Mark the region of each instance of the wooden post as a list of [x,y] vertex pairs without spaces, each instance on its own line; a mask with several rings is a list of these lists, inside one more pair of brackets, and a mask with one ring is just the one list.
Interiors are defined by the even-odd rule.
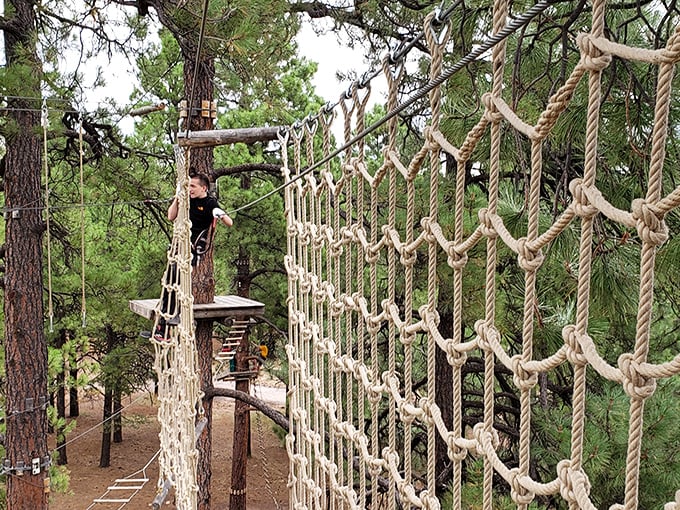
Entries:
[[[246,510],[247,468],[248,446],[250,423],[249,405],[239,400],[235,400],[235,407],[232,464],[232,477],[229,510]],[[246,253],[241,249],[236,263],[237,267],[237,294],[242,297],[247,297],[249,287],[247,283],[249,272],[249,260]],[[247,327],[236,353],[236,373],[249,372],[249,338]],[[249,377],[235,379],[235,389],[249,395],[250,391]],[[237,320],[249,320],[249,316],[242,316]]]

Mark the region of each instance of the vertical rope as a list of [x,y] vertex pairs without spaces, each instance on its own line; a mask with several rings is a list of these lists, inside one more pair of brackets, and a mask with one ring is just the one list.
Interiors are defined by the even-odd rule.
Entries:
[[196,430],[201,398],[197,352],[194,340],[193,299],[191,284],[191,257],[189,203],[189,153],[175,146],[175,156],[177,164],[178,214],[174,222],[172,243],[168,253],[168,263],[162,283],[165,292],[173,292],[174,296],[167,310],[162,310],[161,299],[156,308],[155,332],[162,316],[167,320],[179,316],[178,326],[165,325],[165,340],[154,339],[155,357],[154,367],[158,376],[158,418],[161,428],[159,435],[161,447],[158,488],[159,494],[168,479],[174,487],[177,508],[196,509],[198,489],[196,475],[198,456],[196,445]]
[[[498,203],[500,164],[501,132],[500,119],[495,113],[495,109],[489,105],[485,114],[491,120],[490,132],[489,178],[488,201],[488,214],[496,214]],[[496,237],[492,235],[487,238],[486,243],[487,250],[485,284],[485,324],[490,326],[495,324],[495,307],[496,295],[495,278],[497,262],[497,244]],[[494,393],[495,383],[494,379],[495,361],[492,349],[484,349],[484,432],[491,437],[493,433],[494,409]],[[503,78],[506,44],[504,40],[492,49],[493,80],[491,93],[492,97],[501,97],[503,89]],[[493,506],[493,468],[489,458],[485,457],[484,466],[483,499],[483,510],[491,510]],[[508,11],[507,0],[495,0],[493,7],[493,34],[497,34],[502,28],[506,20]]]
[[81,114],[79,126],[79,167],[80,189],[80,205],[81,249],[81,312],[82,328],[86,327],[87,323],[86,293],[85,266],[86,259],[85,244],[85,217],[84,194],[84,170],[83,159],[84,155],[83,144],[83,120]]
[[[397,148],[398,122],[394,116],[388,123],[388,144],[385,152],[388,172],[388,202],[387,227],[390,232],[395,231],[396,225],[397,191],[397,174],[393,159],[398,159]],[[398,86],[403,76],[404,69],[403,65],[399,65],[393,70],[387,57],[383,61],[383,70],[388,86],[388,95],[387,102],[388,110],[395,108],[398,100]],[[396,255],[394,247],[390,244],[387,253],[387,308],[397,307],[395,286],[396,280]],[[388,455],[392,456],[396,454],[396,402],[394,396],[389,392],[388,399],[388,445],[385,450]],[[394,320],[389,320],[387,329],[388,341],[388,381],[397,380],[396,365],[396,329]],[[410,343],[405,345],[404,377],[405,393],[405,399],[408,403],[412,402],[411,377],[412,361]],[[410,423],[405,423],[404,428],[404,450],[406,454],[404,462],[404,478],[407,483],[411,483],[411,461],[410,457],[411,435]],[[395,497],[395,484],[390,484],[388,490],[388,500],[389,510],[395,510],[396,506]],[[405,321],[409,324],[411,310],[410,293],[405,293],[405,302],[404,309],[406,316]],[[409,289],[413,279],[407,274],[405,281],[405,289]]]
[[48,307],[49,329],[50,333],[54,331],[53,324],[54,315],[53,308],[52,270],[51,251],[51,232],[50,209],[50,198],[49,175],[48,159],[47,140],[47,132],[49,124],[47,105],[45,99],[43,99],[41,115],[41,121],[43,133],[43,167],[45,178],[45,195],[46,225],[47,270],[48,272]]
[[[593,216],[589,215],[581,219],[581,238],[579,250],[579,262],[575,327],[577,334],[587,334],[588,326],[590,291],[590,273],[592,264]],[[588,102],[585,147],[583,184],[587,186],[595,183],[599,124],[599,111],[601,99],[601,67],[592,67],[588,76]],[[574,370],[570,470],[579,470],[582,464],[585,423],[586,393],[586,363],[575,363]],[[605,0],[595,0],[593,4],[591,36],[600,36],[603,32],[604,26]],[[570,501],[569,506],[570,510],[578,508],[576,501]]]
[[[436,13],[433,12],[426,17],[424,27],[425,36],[432,59],[430,67],[430,78],[433,82],[442,72],[444,49],[449,37],[449,24],[440,27],[440,33],[436,33],[433,23]],[[429,212],[428,225],[436,224],[438,220],[440,159],[440,149],[438,145],[431,143],[429,147],[430,183]],[[434,236],[428,236],[428,259],[427,311],[428,315],[437,313],[437,291],[438,287],[437,264],[438,245]],[[428,446],[427,451],[427,495],[434,497],[436,484],[436,430],[434,421],[427,419]],[[427,387],[428,403],[430,407],[435,405],[437,373],[436,360],[436,351],[437,347],[435,338],[428,330],[427,341],[427,374],[428,380]],[[430,130],[427,131],[426,136],[434,130],[438,131],[441,113],[441,87],[435,87],[429,94],[430,107],[432,111]]]

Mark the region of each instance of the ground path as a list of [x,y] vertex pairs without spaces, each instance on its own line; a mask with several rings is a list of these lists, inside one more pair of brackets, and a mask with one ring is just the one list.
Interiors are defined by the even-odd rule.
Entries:
[[[150,394],[138,394],[126,399],[124,415],[123,443],[112,445],[110,468],[99,468],[101,441],[101,426],[77,439],[67,446],[70,475],[70,494],[52,494],[50,510],[86,510],[95,498],[101,497],[116,479],[128,477],[143,467],[158,449],[158,424],[156,418],[156,407]],[[258,413],[253,413],[252,428],[252,455],[249,459],[247,476],[248,488],[247,509],[252,510],[279,509],[288,510],[288,493],[287,489],[288,461],[283,437],[275,432],[270,421]],[[213,440],[212,510],[227,510],[229,498],[234,404],[231,399],[216,398],[214,403]],[[101,399],[97,396],[82,396],[81,401],[81,415],[77,420],[77,428],[67,436],[69,441],[101,422]],[[264,377],[253,389],[252,394],[283,411],[285,404],[285,388]],[[146,470],[149,481],[145,486],[125,508],[133,510],[148,508],[156,492],[158,467],[156,461]],[[91,510],[111,510],[121,505],[97,504]],[[233,387],[233,382],[219,382],[218,386]],[[174,504],[166,504],[163,509],[174,510]],[[55,439],[51,436],[51,446]]]

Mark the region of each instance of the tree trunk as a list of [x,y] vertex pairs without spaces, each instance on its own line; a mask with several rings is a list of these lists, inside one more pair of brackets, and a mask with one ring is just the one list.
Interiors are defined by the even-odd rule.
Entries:
[[111,418],[113,410],[113,391],[108,384],[105,389],[104,396],[103,412],[102,421],[103,421],[100,460],[99,467],[105,468],[110,466],[111,454],[111,442],[112,438],[111,429]]
[[[66,438],[64,434],[64,427],[57,424],[56,431],[56,445],[58,453],[57,460],[57,465],[65,465],[68,463],[66,447]],[[56,408],[57,412],[57,418],[61,420],[65,420],[65,379],[63,371],[58,377],[59,379],[57,391],[57,404]]]
[[[179,44],[183,47],[185,93],[187,104],[191,100],[200,108],[202,101],[212,102],[213,98],[214,60],[211,58],[195,63],[195,51],[186,39]],[[211,506],[210,485],[211,481],[212,421],[212,397],[205,397],[202,402],[204,415],[208,422],[197,439],[198,457],[197,481],[198,489],[197,510],[210,510]],[[199,320],[197,325],[195,334],[199,367],[201,371],[201,390],[208,395],[212,387],[212,320]],[[215,287],[212,246],[192,272],[192,290],[195,304],[213,303],[214,299]],[[213,148],[193,148],[191,152],[189,163],[191,172],[210,176],[213,170]],[[213,122],[211,118],[201,116],[199,110],[193,115],[189,115],[183,130],[202,131],[213,129]],[[199,65],[200,72],[195,73],[195,65]],[[196,81],[194,84],[194,74],[196,74]],[[190,114],[193,109],[189,107]]]
[[[79,399],[77,381],[78,374],[78,370],[77,366],[71,366],[69,371],[70,377],[71,382],[69,388],[69,417],[79,417]],[[78,361],[71,360],[75,365]]]
[[[57,465],[66,465],[67,463],[66,439],[64,435],[64,427],[58,424],[64,420],[65,420],[66,396],[66,378],[65,367],[63,367],[61,371],[57,374],[56,401],[57,423],[55,433],[56,431],[56,444],[58,453],[57,460]],[[63,347],[63,343],[65,343],[65,337],[64,341],[60,347]]]
[[122,399],[121,392],[118,387],[113,394],[113,420],[112,418],[113,426],[113,443],[122,443],[123,439],[122,426],[122,405],[121,401]]
[[[104,396],[102,420],[103,425],[102,432],[102,437],[100,458],[100,462],[99,466],[103,468],[110,466],[112,436],[112,420],[114,404],[114,394],[115,382],[105,377],[103,381],[104,385]],[[116,336],[111,325],[107,324],[105,327],[106,345],[106,354],[112,352],[116,344]]]
[[22,73],[17,84],[21,83],[21,89],[14,91],[15,97],[7,98],[7,126],[11,127],[11,135],[7,136],[4,174],[6,219],[5,287],[4,300],[5,324],[5,358],[6,424],[5,459],[11,474],[20,474],[24,476],[7,476],[6,503],[8,508],[28,508],[39,510],[48,508],[47,480],[49,457],[47,442],[47,349],[43,328],[42,240],[44,229],[41,209],[35,206],[43,203],[41,191],[41,171],[40,104],[38,99],[41,95],[40,86],[41,68],[36,54],[35,19],[34,2],[23,0],[8,0],[5,12],[12,29],[4,29],[6,73]]
[[[66,372],[67,368],[64,362],[60,372],[55,375],[55,406],[57,419],[54,432],[56,433],[57,461],[57,465],[67,465],[66,441],[63,432],[64,427],[59,425],[60,421],[65,420],[66,394]],[[62,350],[68,339],[68,331],[62,328],[59,335],[56,340],[56,348]]]
[[[246,510],[247,470],[247,459],[249,451],[250,414],[248,405],[240,400],[235,400],[235,409],[232,463],[232,476],[229,509],[234,510]],[[249,276],[250,272],[249,257],[245,247],[239,246],[239,257],[237,261],[237,294],[242,297],[249,297]],[[242,337],[236,353],[236,373],[242,373],[249,371],[249,346],[248,329]],[[235,386],[236,390],[248,394],[250,393],[250,382],[248,378],[241,378],[236,380]],[[238,318],[242,320],[248,320],[248,316]]]
[[[435,401],[441,412],[442,419],[449,430],[452,428],[453,415],[452,402],[453,374],[452,369],[447,360],[447,354],[441,349],[436,349],[435,355],[436,375],[437,382],[435,396]],[[451,468],[451,461],[448,455],[448,446],[437,433],[435,450],[436,464],[435,473],[443,473]],[[439,488],[434,489],[439,491]]]

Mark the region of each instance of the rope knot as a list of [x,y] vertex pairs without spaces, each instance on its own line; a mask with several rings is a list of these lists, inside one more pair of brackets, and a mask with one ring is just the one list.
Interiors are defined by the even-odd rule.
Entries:
[[600,71],[604,69],[608,66],[612,59],[611,55],[602,53],[600,49],[596,47],[590,34],[582,33],[578,34],[576,42],[580,49],[581,53],[581,61],[584,68],[593,71]]
[[327,295],[325,288],[317,288],[313,293],[313,297],[314,303],[319,305],[324,303],[325,300]]
[[483,208],[478,211],[478,217],[480,221],[480,229],[482,234],[486,237],[491,239],[499,236],[495,229],[491,220],[489,212],[487,208]]
[[365,254],[365,259],[368,264],[373,264],[377,263],[380,257],[380,250],[376,245],[371,245],[366,248]]
[[433,244],[437,242],[437,240],[431,229],[431,217],[423,217],[421,220],[421,225],[425,234],[425,238],[428,243]]
[[468,452],[466,448],[461,447],[455,442],[457,437],[453,432],[448,432],[446,437],[447,449],[447,454],[450,459],[456,461],[463,461],[467,456]]
[[636,227],[639,235],[643,242],[659,246],[667,240],[668,236],[668,228],[664,220],[664,214],[653,204],[648,203],[645,199],[635,199],[632,203],[632,215],[636,222]]
[[583,353],[579,339],[579,334],[574,325],[566,325],[562,331],[562,336],[567,348],[566,354],[569,361],[575,366],[583,366],[587,364],[587,359]]
[[419,315],[423,319],[422,324],[422,328],[424,332],[431,332],[431,326],[438,327],[440,320],[440,315],[436,309],[431,309],[428,304],[423,304],[418,310]]
[[427,489],[420,492],[420,497],[422,504],[422,508],[425,510],[440,510],[440,503],[438,498],[434,494],[430,495],[430,493]]
[[518,262],[519,266],[526,272],[534,272],[539,269],[543,262],[544,258],[541,250],[531,250],[529,241],[524,237],[517,240]]
[[431,408],[434,404],[429,397],[421,397],[418,403],[423,412],[423,414],[421,418],[423,423],[427,425],[431,425],[435,423],[432,417],[432,413]]
[[424,143],[423,148],[429,151],[437,151],[441,149],[441,145],[438,142],[433,135],[433,131],[430,125],[424,128],[423,134],[425,142]]
[[407,425],[411,425],[414,421],[416,417],[408,408],[412,404],[406,400],[402,400],[397,404],[397,408],[400,418],[403,423]]
[[300,290],[302,294],[309,294],[312,288],[312,280],[311,276],[307,273],[300,275]]
[[528,505],[533,501],[535,494],[524,486],[521,482],[523,476],[519,472],[519,468],[514,468],[510,470],[511,481],[510,479],[511,491],[511,496],[514,502],[520,505]]
[[569,184],[569,189],[573,198],[573,207],[575,214],[582,218],[590,218],[597,214],[598,210],[595,206],[591,205],[588,198],[583,189],[582,179],[578,178],[573,180]]
[[477,423],[473,428],[473,436],[479,446],[478,447],[478,453],[485,453],[490,458],[490,454],[495,451],[499,444],[499,437],[497,431],[494,429],[486,430],[484,423]]
[[577,502],[576,492],[581,492],[590,493],[591,486],[588,478],[582,470],[576,470],[572,469],[570,460],[567,459],[560,461],[557,465],[558,478],[560,482],[560,493],[563,499],[569,503],[573,503]]
[[477,343],[479,348],[487,353],[491,348],[487,339],[487,326],[484,320],[480,320],[476,321],[474,325],[474,329],[477,335]]
[[536,385],[538,378],[537,373],[524,369],[523,362],[521,355],[514,355],[511,359],[513,374],[513,382],[520,390],[527,391]]
[[491,93],[487,92],[482,95],[482,102],[485,107],[485,111],[483,117],[490,123],[497,123],[504,119],[503,118],[502,114],[498,112],[494,103]]
[[633,354],[629,353],[623,353],[618,360],[618,365],[624,378],[623,385],[625,391],[632,399],[641,400],[648,398],[653,394],[656,388],[656,379],[643,376],[640,372],[640,364],[634,358]]
[[455,249],[455,242],[449,242],[446,248],[447,258],[447,262],[449,266],[456,270],[462,270],[466,265],[468,261],[468,257],[467,253],[459,254]]
[[400,341],[404,346],[411,346],[416,338],[415,334],[407,330],[408,324],[404,323],[399,327],[400,337],[399,335]]
[[460,352],[456,349],[453,340],[448,340],[446,347],[447,361],[453,368],[458,369],[462,368],[465,364],[467,359],[467,354],[464,352]]
[[409,250],[404,246],[401,252],[400,261],[403,266],[407,266],[411,267],[414,266],[417,260],[417,252],[414,250]]
[[313,227],[313,236],[312,245],[315,250],[321,250],[324,245],[326,237],[325,232],[325,226],[321,226],[319,229],[315,224]]
[[342,170],[344,175],[347,179],[351,181],[352,178],[355,174],[355,169],[354,160],[350,160],[350,162],[342,165]]

